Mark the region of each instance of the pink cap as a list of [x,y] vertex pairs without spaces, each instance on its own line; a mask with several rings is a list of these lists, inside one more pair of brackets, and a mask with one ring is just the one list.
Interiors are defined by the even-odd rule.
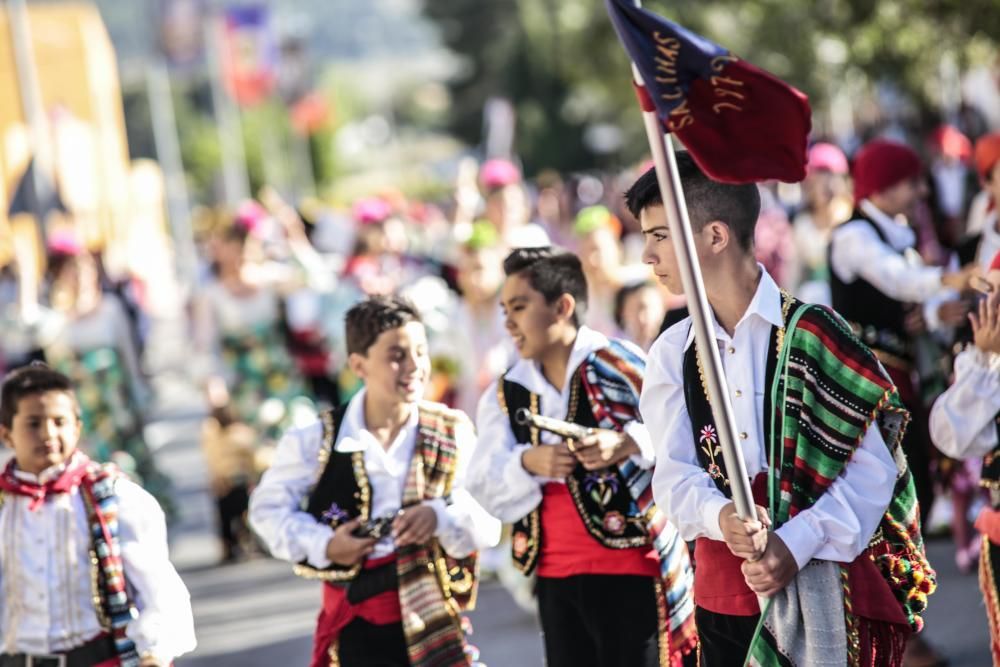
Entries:
[[74,230],[68,229],[54,230],[48,235],[47,242],[47,248],[50,253],[56,255],[76,256],[84,253],[84,247]]
[[521,173],[518,167],[508,160],[502,159],[489,159],[481,167],[479,176],[482,186],[487,189],[492,189],[501,188],[511,184],[520,182],[521,178]]
[[388,202],[380,198],[374,197],[370,197],[355,201],[352,208],[352,214],[356,221],[363,225],[374,224],[382,222],[388,218],[392,213],[392,209]]
[[837,174],[847,174],[849,170],[848,161],[843,151],[835,145],[831,143],[820,142],[813,145],[808,152],[807,172],[812,173],[819,171],[828,171]]
[[260,225],[263,220],[267,218],[268,214],[266,210],[254,200],[247,200],[240,203],[237,208],[234,218],[234,223],[244,228],[249,233],[253,233]]

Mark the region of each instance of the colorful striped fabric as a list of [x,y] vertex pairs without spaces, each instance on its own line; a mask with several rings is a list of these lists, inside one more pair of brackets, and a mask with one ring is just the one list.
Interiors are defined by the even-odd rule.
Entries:
[[[404,633],[406,637],[410,662],[413,667],[465,667],[470,664],[459,612],[471,604],[475,593],[475,556],[460,560],[449,559],[434,539],[430,545],[411,545],[397,548],[397,563],[398,587]],[[402,508],[417,504],[426,499],[447,498],[451,492],[456,466],[457,450],[454,436],[457,420],[466,419],[463,414],[438,405],[424,402],[420,405],[417,447],[412,458],[403,492]],[[449,574],[455,568],[467,572],[471,582],[467,589],[455,590]]]
[[126,634],[127,625],[137,617],[138,613],[128,594],[119,541],[118,500],[114,489],[115,483],[122,475],[114,465],[91,463],[89,473],[83,480],[80,489],[86,505],[94,552],[98,565],[98,592],[101,604],[98,614],[103,626],[112,634],[121,667],[138,667],[140,660],[135,645]]
[[[900,444],[909,416],[901,404],[897,390],[871,351],[856,338],[844,321],[831,309],[818,306],[801,306],[786,333],[772,391],[773,412],[769,458],[771,462],[769,484],[770,509],[776,528],[815,503],[838,477],[873,422],[877,424],[898,466],[893,497],[866,555],[873,559],[892,591],[913,631],[920,631],[928,594],[935,588],[935,574],[926,560],[919,522],[919,512],[912,477]],[[754,664],[781,664],[777,655],[767,649],[774,644],[767,637],[755,644]],[[857,619],[848,618],[849,629]]]
[[[635,514],[643,516],[659,559],[666,609],[661,635],[668,638],[669,664],[678,666],[685,656],[696,648],[698,640],[694,621],[693,572],[687,547],[675,528],[655,506],[652,493],[652,471],[641,468],[629,458],[618,465],[636,505]],[[638,404],[645,364],[643,353],[630,344],[612,338],[610,345],[591,354],[582,366],[583,385],[599,427],[621,431],[628,422],[641,420]]]

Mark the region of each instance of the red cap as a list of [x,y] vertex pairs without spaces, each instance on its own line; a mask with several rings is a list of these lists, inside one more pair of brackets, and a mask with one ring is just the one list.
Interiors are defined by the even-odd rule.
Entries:
[[1000,251],[994,257],[990,265],[988,270],[993,271],[991,270],[996,270],[1000,269]]
[[968,160],[972,152],[972,145],[968,138],[959,130],[951,125],[945,124],[937,127],[931,134],[929,138],[930,146],[946,157],[962,161]]
[[903,181],[920,175],[923,170],[923,165],[917,153],[904,144],[888,140],[876,139],[865,144],[856,154],[852,172],[854,183],[854,197],[857,202],[875,193],[886,190]]
[[981,179],[985,180],[987,175],[997,163],[1000,159],[1000,132],[995,132],[983,136],[975,143],[974,158],[977,173]]

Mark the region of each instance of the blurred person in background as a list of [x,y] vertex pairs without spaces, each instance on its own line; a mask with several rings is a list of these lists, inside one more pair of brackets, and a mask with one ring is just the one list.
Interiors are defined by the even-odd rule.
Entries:
[[979,139],[975,145],[974,158],[975,166],[981,189],[974,198],[970,209],[966,228],[968,233],[978,239],[976,254],[976,261],[985,272],[1000,249],[1000,217],[998,217],[998,205],[1000,205],[1000,168],[996,168],[1000,161],[1000,132],[994,132]]
[[928,199],[938,237],[946,248],[955,248],[965,231],[967,205],[971,197],[972,183],[972,171],[967,164],[972,154],[972,144],[964,134],[952,125],[941,124],[930,133],[927,142],[929,157],[929,180],[930,190]]
[[[588,287],[588,307],[586,315],[586,326],[611,336],[616,330],[615,313],[615,295],[624,283],[628,281],[622,263],[622,251],[620,236],[622,228],[621,223],[605,206],[597,205],[584,208],[577,214],[573,227],[575,246],[586,276]],[[645,266],[639,265],[640,272],[645,272]]]
[[352,212],[357,225],[357,233],[354,250],[344,266],[343,277],[352,282],[366,295],[392,294],[402,283],[403,256],[408,248],[404,224],[394,213],[390,204],[381,198],[373,197],[355,201]]
[[142,371],[140,355],[128,316],[118,297],[101,289],[98,263],[71,231],[50,234],[48,262],[48,304],[51,309],[62,316],[62,325],[45,346],[45,359],[54,368],[70,377],[77,387],[83,427],[83,443],[98,461],[113,461],[156,497],[170,518],[174,515],[169,479],[156,468],[152,453],[144,439],[145,416],[151,404],[152,395]]
[[516,355],[504,328],[500,307],[499,294],[503,279],[503,249],[497,230],[486,220],[474,223],[472,234],[459,251],[456,281],[461,297],[457,304],[451,332],[459,361],[455,407],[473,415],[480,397],[489,384],[509,366]]
[[[194,308],[194,337],[196,348],[203,358],[200,368],[208,369],[202,380],[211,413],[220,430],[235,421],[254,429],[257,448],[263,458],[269,445],[277,440],[281,430],[292,423],[294,405],[310,408],[302,380],[288,351],[282,312],[282,289],[289,291],[289,284],[267,282],[251,257],[251,246],[257,242],[252,233],[263,224],[266,213],[256,204],[242,206],[233,220],[214,233],[210,245],[215,275],[198,290]],[[240,555],[242,547],[238,538],[246,532],[223,529],[233,514],[246,515],[245,495],[236,487],[229,489],[217,484],[216,502],[220,518],[220,534],[223,561],[231,561]],[[229,493],[232,489],[244,501],[238,508]]]
[[807,175],[802,184],[805,206],[793,219],[792,232],[795,245],[795,274],[791,281],[796,290],[796,296],[805,302],[831,305],[829,281],[828,251],[830,234],[835,226],[847,220],[851,216],[852,204],[848,180],[848,160],[839,147],[830,143],[817,143],[811,147],[808,154]]
[[647,351],[658,336],[667,311],[663,293],[655,283],[648,281],[630,283],[620,287],[615,296],[614,315],[617,328],[617,337],[628,340],[639,346],[642,350]]
[[959,354],[956,360],[954,382],[934,403],[930,417],[930,429],[934,444],[946,455],[960,459],[982,459],[981,486],[989,490],[990,502],[980,513],[975,524],[981,536],[970,542],[969,550],[975,550],[981,541],[979,556],[979,580],[985,600],[985,608],[989,623],[994,667],[1000,667],[1000,442],[998,438],[1000,419],[1000,272],[994,272],[989,282],[993,292],[980,302],[972,319],[973,343]]
[[505,246],[509,248],[546,246],[550,243],[549,236],[543,227],[530,221],[531,210],[520,170],[512,161],[496,158],[483,163],[479,172],[479,182],[484,202],[483,217],[491,222],[498,231]]
[[[900,391],[900,398],[912,417],[902,443],[913,475],[923,526],[927,523],[934,500],[931,445],[927,426],[927,409],[918,372],[918,342],[927,332],[963,325],[970,305],[958,296],[979,272],[974,264],[954,272],[926,264],[916,252],[917,236],[908,221],[927,194],[923,163],[913,149],[899,142],[877,139],[866,144],[858,151],[852,171],[856,208],[852,220],[835,228],[831,237],[830,263],[832,304],[879,359]],[[941,662],[935,651],[917,635],[908,642],[906,665],[935,665]]]
[[761,198],[761,208],[755,231],[754,246],[757,260],[761,263],[779,286],[789,288],[794,280],[794,271],[796,263],[796,249],[788,216],[775,193],[774,184],[758,184]]

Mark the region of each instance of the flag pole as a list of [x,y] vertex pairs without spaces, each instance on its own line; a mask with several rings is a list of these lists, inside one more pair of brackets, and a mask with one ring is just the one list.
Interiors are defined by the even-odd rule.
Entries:
[[[697,255],[682,186],[678,173],[672,141],[665,133],[655,109],[649,110],[643,105],[643,120],[655,167],[659,187],[676,256],[694,330],[698,356],[703,370],[713,417],[716,426],[733,500],[738,516],[743,520],[756,519],[755,506],[744,460],[736,440],[737,426],[711,318],[711,312]],[[632,62],[632,72],[636,86],[644,88],[644,82],[636,65]]]

